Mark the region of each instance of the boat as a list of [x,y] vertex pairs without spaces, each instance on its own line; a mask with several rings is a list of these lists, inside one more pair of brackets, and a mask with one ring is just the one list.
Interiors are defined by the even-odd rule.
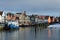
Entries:
[[49,29],[53,29],[60,28],[60,24],[52,24],[54,25],[49,25],[48,27]]
[[11,20],[13,21],[8,21],[5,25],[5,29],[18,29],[19,27],[18,22],[16,21]]

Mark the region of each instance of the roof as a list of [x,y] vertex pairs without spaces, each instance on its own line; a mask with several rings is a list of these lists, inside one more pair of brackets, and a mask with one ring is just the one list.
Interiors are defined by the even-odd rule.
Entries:
[[23,14],[21,13],[15,13],[18,14]]

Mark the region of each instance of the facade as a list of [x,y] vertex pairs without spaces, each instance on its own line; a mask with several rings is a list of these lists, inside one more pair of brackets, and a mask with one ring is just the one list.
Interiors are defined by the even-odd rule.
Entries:
[[16,13],[17,19],[19,20],[19,24],[30,24],[30,17],[27,15],[26,14],[25,10],[24,13]]
[[48,23],[48,16],[44,16],[40,15],[41,16],[36,15],[38,16],[35,16],[35,22],[38,23]]
[[6,20],[11,20],[12,18],[12,14],[11,13],[7,13],[6,18]]
[[0,11],[0,23],[4,23],[4,16],[1,15],[3,15],[3,11]]
[[30,21],[31,23],[35,23],[35,20],[37,20],[35,15],[31,15],[30,17]]
[[41,19],[41,16],[35,15],[31,15],[30,18],[30,22],[33,23],[40,23],[44,21],[42,17]]
[[27,14],[22,13],[19,17],[19,23],[24,24],[26,23],[29,24],[30,20],[29,16],[25,15]]
[[43,16],[38,16],[37,19],[38,17],[37,22],[39,23],[43,23],[45,19],[45,17]]
[[56,22],[56,18],[52,17],[54,16],[49,16],[48,19],[48,23],[52,23]]
[[6,18],[6,20],[16,20],[16,16],[15,15],[11,13],[7,13]]

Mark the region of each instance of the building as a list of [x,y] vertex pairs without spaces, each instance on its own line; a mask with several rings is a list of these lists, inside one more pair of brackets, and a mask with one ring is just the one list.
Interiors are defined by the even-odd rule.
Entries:
[[31,23],[35,23],[35,17],[36,19],[35,15],[30,15],[29,18],[30,16],[30,21]]
[[49,16],[48,19],[48,23],[52,23],[56,22],[56,18],[52,17],[54,16]]
[[30,17],[27,15],[26,14],[25,10],[24,13],[16,13],[17,19],[19,20],[19,24],[29,24],[30,22]]
[[16,16],[12,13],[8,12],[10,13],[7,13],[6,18],[6,20],[16,20]]
[[0,23],[3,23],[4,21],[4,16],[1,15],[3,15],[3,11],[0,11]]

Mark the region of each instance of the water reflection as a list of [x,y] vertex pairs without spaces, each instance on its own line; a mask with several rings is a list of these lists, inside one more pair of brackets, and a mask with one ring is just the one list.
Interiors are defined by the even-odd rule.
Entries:
[[5,40],[18,40],[18,33],[17,35],[18,31],[3,31],[5,32],[1,35],[3,36],[2,39]]
[[59,40],[60,39],[59,36],[60,34],[59,33],[60,29],[59,28],[55,28],[55,29],[50,30],[52,29],[48,29],[48,39],[51,40]]
[[53,30],[45,28],[37,27],[20,27],[20,29],[19,30],[15,30],[11,31],[13,30],[9,31],[1,31],[0,34],[0,40],[59,40],[60,38],[59,39],[60,35],[60,29],[53,29]]
[[48,29],[48,40],[50,40],[52,35],[51,36],[52,30]]
[[58,35],[59,40],[60,40],[60,28],[59,30],[59,34],[58,32],[59,36]]

